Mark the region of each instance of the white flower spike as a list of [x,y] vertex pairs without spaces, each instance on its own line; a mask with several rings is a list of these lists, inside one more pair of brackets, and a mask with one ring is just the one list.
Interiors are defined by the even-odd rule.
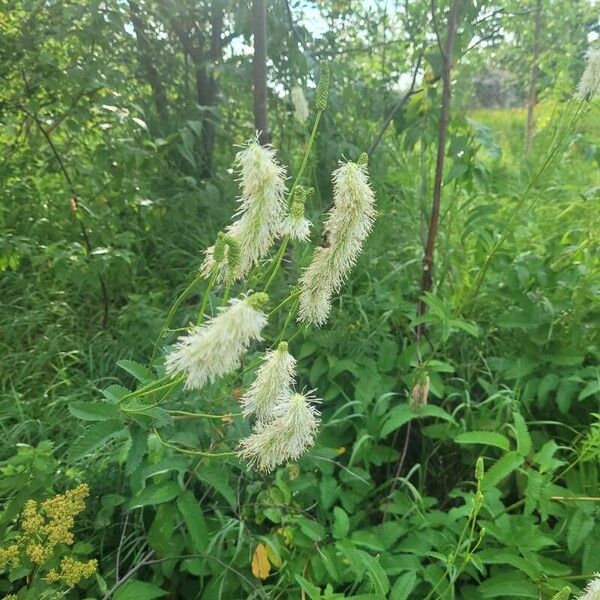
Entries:
[[299,315],[299,320],[305,323],[319,326],[325,323],[329,315],[332,296],[340,290],[362,249],[363,242],[371,231],[376,214],[374,194],[369,184],[366,162],[367,158],[364,153],[357,163],[349,162],[343,164],[333,173],[334,195],[334,204],[325,223],[325,231],[327,244],[316,249],[311,263],[300,278],[301,288]]
[[600,573],[596,573],[595,578],[589,582],[582,596],[580,596],[579,600],[600,600]]
[[267,322],[267,317],[261,310],[268,300],[267,294],[257,293],[242,299],[232,299],[227,307],[205,324],[192,328],[187,335],[180,337],[172,352],[166,357],[166,372],[173,376],[182,373],[186,375],[185,388],[190,389],[199,389],[239,367],[243,355],[252,341],[261,339],[261,332]]
[[[254,139],[249,141],[237,155],[235,161],[240,173],[241,195],[238,200],[239,207],[236,213],[237,220],[226,228],[226,235],[239,246],[239,262],[233,273],[220,270],[217,280],[222,281],[228,276],[238,279],[244,277],[267,253],[280,232],[285,211],[284,198],[286,192],[285,175],[285,168],[276,161],[274,149],[261,145]],[[205,251],[205,258],[200,271],[206,276],[212,274],[216,264],[214,253],[216,246],[212,246]]]
[[288,398],[292,394],[291,390],[294,384],[296,361],[288,351],[288,342],[281,342],[276,350],[271,350],[265,355],[265,359],[258,371],[256,378],[242,398],[241,402],[243,413],[246,418],[255,416],[257,423],[265,423],[275,418],[276,408],[283,398]]
[[314,442],[320,422],[319,413],[310,402],[315,400],[312,396],[295,393],[279,404],[276,411],[278,415],[270,422],[257,424],[252,434],[240,441],[238,455],[248,462],[250,466],[264,472],[270,472],[285,461],[298,459]]
[[580,97],[591,100],[596,97],[600,96],[600,45],[588,50],[586,67],[578,86],[578,90]]

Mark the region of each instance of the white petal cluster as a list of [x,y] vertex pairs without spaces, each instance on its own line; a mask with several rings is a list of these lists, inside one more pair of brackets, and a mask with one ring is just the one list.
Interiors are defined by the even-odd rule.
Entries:
[[311,396],[297,393],[289,397],[285,403],[279,403],[276,418],[266,423],[257,423],[253,433],[240,441],[238,455],[249,463],[251,467],[256,468],[261,471],[268,472],[288,460],[294,460],[300,457],[308,447],[313,445],[318,429],[320,421],[320,414],[311,403],[315,399]]
[[294,109],[294,115],[297,120],[301,123],[305,123],[309,116],[309,108],[308,103],[304,94],[303,89],[299,86],[294,86],[291,91],[291,99]]
[[272,419],[277,412],[277,406],[291,396],[295,378],[296,359],[288,352],[288,346],[287,342],[281,342],[276,350],[269,351],[265,356],[264,362],[258,370],[256,378],[242,398],[241,402],[244,416],[248,418],[254,416],[259,424],[265,423]]
[[207,249],[201,271],[206,276],[210,275],[215,267],[220,268],[219,277],[220,282],[228,276],[238,279],[243,277],[265,256],[281,230],[285,207],[284,198],[286,191],[285,168],[276,161],[274,148],[261,146],[254,138],[236,156],[235,162],[240,172],[241,195],[238,200],[239,207],[235,215],[236,219],[226,230],[226,235],[238,244],[240,251],[240,259],[234,273],[228,273],[215,259],[213,246]]
[[303,216],[299,217],[295,217],[290,213],[285,218],[282,225],[282,234],[290,237],[290,239],[303,242],[309,241],[310,237],[310,230],[312,223]]
[[350,162],[344,163],[333,173],[334,202],[325,224],[326,244],[316,249],[311,263],[301,277],[301,289],[299,313],[299,320],[305,323],[319,326],[326,322],[330,312],[332,295],[339,291],[362,249],[362,245],[372,228],[376,214],[374,193],[369,185],[365,154],[358,163]]
[[590,49],[587,54],[587,60],[586,67],[578,86],[578,92],[580,96],[585,99],[592,99],[600,95],[600,44],[594,48]]
[[168,374],[175,375],[181,373],[186,375],[185,388],[190,389],[198,389],[239,367],[243,355],[252,341],[261,339],[261,332],[267,322],[267,317],[260,309],[267,300],[266,294],[258,293],[242,299],[234,299],[230,301],[229,306],[203,325],[192,328],[187,335],[180,337],[172,352],[166,357],[166,370]]
[[595,578],[589,582],[582,596],[580,596],[579,600],[600,600],[600,573],[596,573]]

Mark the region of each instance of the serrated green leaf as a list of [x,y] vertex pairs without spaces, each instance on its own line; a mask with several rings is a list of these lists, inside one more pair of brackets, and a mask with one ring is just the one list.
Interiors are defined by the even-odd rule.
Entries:
[[569,523],[567,538],[567,546],[570,554],[573,555],[578,551],[582,544],[587,538],[593,529],[595,524],[593,516],[586,513],[582,510],[577,510],[573,515]]
[[517,572],[508,572],[492,576],[481,584],[477,590],[482,598],[499,598],[503,599],[507,597],[539,598],[539,592],[537,587],[524,578]]
[[131,427],[129,431],[131,441],[125,464],[125,471],[127,475],[131,475],[140,465],[147,448],[148,433],[144,430],[138,427]]
[[189,490],[185,490],[179,496],[177,500],[177,507],[184,521],[192,540],[193,550],[200,553],[204,552],[208,548],[209,538],[207,526],[199,503],[192,492]]
[[516,452],[512,451],[501,457],[485,474],[482,484],[482,489],[487,489],[496,485],[505,478],[522,465],[525,459]]
[[71,402],[68,407],[71,414],[77,418],[86,421],[104,421],[112,419],[118,419],[120,415],[118,410],[113,404],[106,402]]
[[526,457],[531,453],[532,443],[527,425],[521,413],[513,412],[513,417],[515,428],[517,443],[517,451],[521,456]]
[[508,451],[510,446],[508,438],[503,435],[496,432],[484,431],[472,431],[459,434],[454,441],[460,444],[478,444],[495,446],[505,451]]
[[109,420],[96,423],[88,428],[72,445],[69,454],[71,460],[78,460],[100,448],[119,432],[124,431],[122,423],[116,420]]
[[560,591],[552,597],[552,600],[567,600],[570,598],[571,592],[570,588],[567,586]]
[[116,404],[127,394],[132,391],[128,389],[121,385],[113,384],[102,390],[102,394],[110,403]]
[[129,580],[119,587],[113,596],[113,600],[153,600],[167,595],[167,592],[153,584],[145,582],[133,580]]
[[427,405],[415,410],[408,404],[403,404],[392,408],[387,419],[384,423],[379,437],[383,438],[403,425],[414,419],[429,417],[434,417],[442,419],[455,424],[455,422],[452,416],[439,406],[433,405]]
[[364,565],[365,565],[367,574],[370,580],[376,594],[379,594],[386,597],[390,587],[389,579],[385,571],[377,559],[363,551],[359,550]]
[[417,574],[413,571],[408,571],[399,576],[394,583],[390,595],[390,600],[407,600],[410,596],[417,583]]
[[319,588],[303,577],[299,575],[295,575],[295,578],[302,590],[306,592],[311,600],[321,600],[321,592]]
[[178,484],[172,481],[167,481],[156,484],[153,484],[142,490],[133,498],[128,503],[129,510],[146,506],[151,506],[168,502],[178,496],[181,490]]
[[151,382],[156,379],[155,375],[146,367],[140,363],[136,361],[128,359],[123,359],[117,362],[117,365],[130,374],[140,382],[146,384]]

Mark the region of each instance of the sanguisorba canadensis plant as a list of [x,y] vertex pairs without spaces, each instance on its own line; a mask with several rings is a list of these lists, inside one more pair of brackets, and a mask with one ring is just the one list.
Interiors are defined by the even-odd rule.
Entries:
[[[269,296],[273,283],[282,272],[283,259],[290,243],[309,244],[312,225],[305,215],[305,208],[314,190],[302,186],[304,173],[314,144],[321,116],[327,105],[329,69],[324,65],[315,95],[316,116],[297,174],[288,190],[286,179],[286,168],[278,162],[275,148],[260,145],[257,137],[249,140],[234,157],[241,191],[232,221],[205,252],[199,273],[174,303],[157,341],[151,363],[152,367],[179,308],[197,287],[205,286],[195,322],[167,349],[163,377],[157,378],[152,371],[144,368],[143,386],[133,391],[120,391],[116,404],[122,414],[121,425],[133,422],[136,430],[143,429],[144,435],[127,434],[132,437],[130,455],[143,455],[147,435],[151,431],[161,443],[175,450],[204,457],[237,456],[253,468],[267,472],[288,461],[297,459],[314,444],[320,422],[319,401],[312,392],[297,386],[296,360],[292,353],[292,338],[326,322],[330,316],[332,296],[339,291],[361,251],[376,217],[375,198],[369,182],[366,153],[356,161],[342,161],[333,174],[333,203],[324,225],[324,244],[314,250],[312,261],[302,272],[299,281],[287,287],[287,294],[273,302]],[[165,439],[159,431],[168,418],[180,412],[172,405],[177,389],[202,390],[221,381],[231,384],[238,378],[246,356],[252,346],[263,342],[264,338],[272,340],[271,347],[266,347],[254,379],[240,394],[241,412],[235,414],[252,421],[251,433],[227,451],[182,447]],[[275,318],[283,308],[288,311],[278,335],[266,335],[279,321]],[[299,323],[296,333],[286,338],[288,329],[295,320]],[[217,418],[223,415],[196,413],[200,417]],[[111,434],[107,426],[98,435]]]

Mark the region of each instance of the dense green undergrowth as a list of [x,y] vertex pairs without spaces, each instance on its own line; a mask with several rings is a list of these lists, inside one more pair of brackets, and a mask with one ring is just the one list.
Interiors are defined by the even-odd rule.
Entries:
[[[253,346],[240,377],[229,377],[201,392],[178,390],[166,403],[156,390],[146,395],[148,403],[126,415],[116,408],[121,397],[163,376],[162,354],[179,330],[195,320],[205,287],[199,286],[183,303],[156,361],[151,364],[154,345],[170,306],[195,276],[204,250],[233,213],[237,188],[230,168],[238,145],[252,135],[246,103],[222,102],[212,176],[205,177],[198,159],[204,138],[193,101],[183,102],[170,127],[160,131],[139,98],[145,95],[120,74],[129,57],[103,37],[113,87],[94,77],[99,65],[84,69],[67,60],[89,42],[85,28],[71,38],[63,53],[36,69],[29,107],[44,113],[48,100],[65,108],[66,117],[46,136],[53,114],[38,126],[16,109],[2,121],[0,276],[0,346],[3,358],[0,368],[0,548],[14,540],[27,499],[42,500],[86,482],[92,492],[76,525],[75,556],[98,560],[98,573],[68,592],[68,597],[124,600],[157,598],[362,600],[529,598],[548,600],[567,585],[577,594],[600,567],[599,491],[600,487],[600,252],[600,113],[597,99],[576,119],[576,101],[550,96],[539,104],[532,155],[522,158],[524,110],[465,110],[460,89],[450,132],[433,291],[426,295],[425,340],[415,343],[415,318],[435,159],[439,91],[434,83],[413,95],[368,162],[380,216],[347,285],[335,300],[330,324],[316,330],[290,329],[290,349],[299,362],[299,380],[322,400],[323,425],[314,448],[300,460],[261,476],[234,457],[213,458],[201,453],[231,450],[249,427],[239,416],[239,400],[264,346]],[[356,160],[379,129],[379,114],[346,65],[340,65],[305,179],[316,191],[306,212],[316,224],[331,201],[329,174],[341,155]],[[273,97],[273,138],[281,159],[296,169],[309,133],[282,97]],[[291,245],[272,297],[294,282],[312,254],[307,246]],[[250,73],[244,57],[223,64],[222,97],[239,96],[237,69]],[[0,593],[8,594],[24,572],[6,567],[0,574]],[[276,339],[286,315],[277,312],[265,336],[267,345]],[[209,312],[216,311],[223,290],[219,287],[210,295]],[[428,380],[428,395],[418,403],[414,389]],[[86,103],[71,105],[78,88],[86,89]]]

